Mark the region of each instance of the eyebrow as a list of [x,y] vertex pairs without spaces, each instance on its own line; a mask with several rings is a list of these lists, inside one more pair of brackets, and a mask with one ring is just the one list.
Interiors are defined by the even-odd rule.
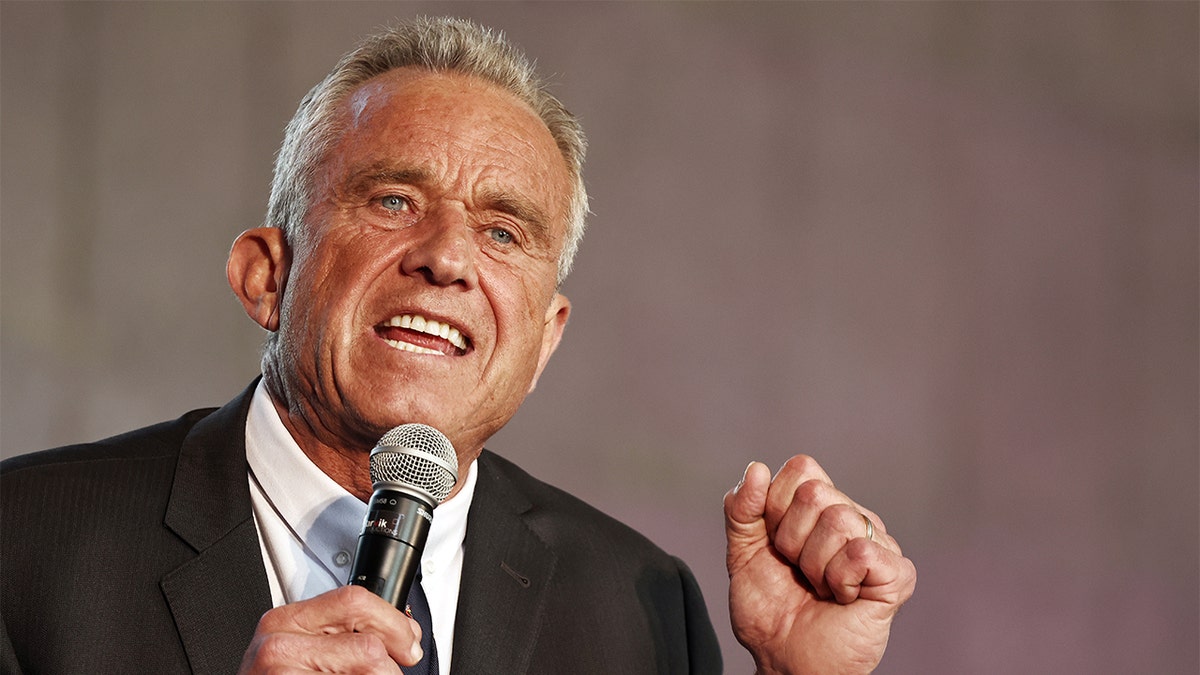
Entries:
[[387,183],[397,183],[415,185],[423,185],[432,181],[432,174],[428,170],[417,168],[398,168],[388,165],[375,165],[356,172],[347,183],[350,194],[357,194],[367,191],[377,185]]
[[534,238],[543,242],[549,242],[550,228],[549,219],[543,210],[524,197],[503,191],[497,191],[485,190],[480,196],[481,205],[486,209],[500,212],[511,216],[523,222],[529,229]]

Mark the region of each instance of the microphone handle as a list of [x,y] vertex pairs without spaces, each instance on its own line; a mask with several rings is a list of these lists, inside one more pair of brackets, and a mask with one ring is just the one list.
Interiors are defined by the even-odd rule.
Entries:
[[416,575],[432,519],[432,506],[406,492],[383,487],[373,493],[363,531],[359,538],[349,583],[364,587],[403,611],[406,607],[408,594]]

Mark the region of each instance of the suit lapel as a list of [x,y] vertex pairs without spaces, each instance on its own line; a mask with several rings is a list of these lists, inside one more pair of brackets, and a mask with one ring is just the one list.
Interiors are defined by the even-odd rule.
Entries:
[[250,505],[244,437],[246,417],[254,384],[242,396],[195,424],[182,446],[164,523],[198,552],[196,557],[166,575],[160,584],[171,610],[193,672],[235,673],[261,615],[271,607],[270,594]]
[[489,453],[485,450],[478,463],[479,476],[468,520],[464,560],[455,630],[452,666],[458,672],[522,673],[526,671],[537,640],[547,597],[556,566],[556,554],[530,527],[526,517],[532,506],[512,483],[493,466]]
[[[240,397],[196,423],[182,447],[164,523],[198,552],[196,557],[164,576],[160,585],[170,607],[193,673],[235,673],[260,617],[272,605],[255,524],[251,515],[245,453],[245,421],[255,383]],[[455,672],[526,673],[537,640],[558,556],[530,526],[531,504],[494,462],[492,455],[485,450],[478,463],[479,477],[469,517],[452,661]]]

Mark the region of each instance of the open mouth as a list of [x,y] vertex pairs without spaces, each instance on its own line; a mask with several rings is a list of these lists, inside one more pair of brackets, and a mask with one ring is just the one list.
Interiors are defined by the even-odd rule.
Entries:
[[457,328],[447,323],[429,319],[417,314],[404,314],[394,316],[375,327],[376,333],[390,346],[399,350],[422,354],[445,356],[460,356],[470,352],[470,340]]

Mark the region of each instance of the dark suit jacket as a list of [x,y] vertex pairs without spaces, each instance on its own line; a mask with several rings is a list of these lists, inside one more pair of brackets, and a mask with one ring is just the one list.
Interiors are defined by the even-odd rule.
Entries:
[[[219,410],[195,411],[175,420],[95,443],[16,457],[5,462],[0,480],[0,613],[4,626],[0,660],[4,673],[235,673],[260,616],[272,606],[249,499],[243,434],[251,390]],[[685,565],[630,529],[559,490],[536,480],[509,462],[487,451],[480,457],[477,490],[469,517],[453,659],[455,673],[719,673],[720,651],[696,582]]]

